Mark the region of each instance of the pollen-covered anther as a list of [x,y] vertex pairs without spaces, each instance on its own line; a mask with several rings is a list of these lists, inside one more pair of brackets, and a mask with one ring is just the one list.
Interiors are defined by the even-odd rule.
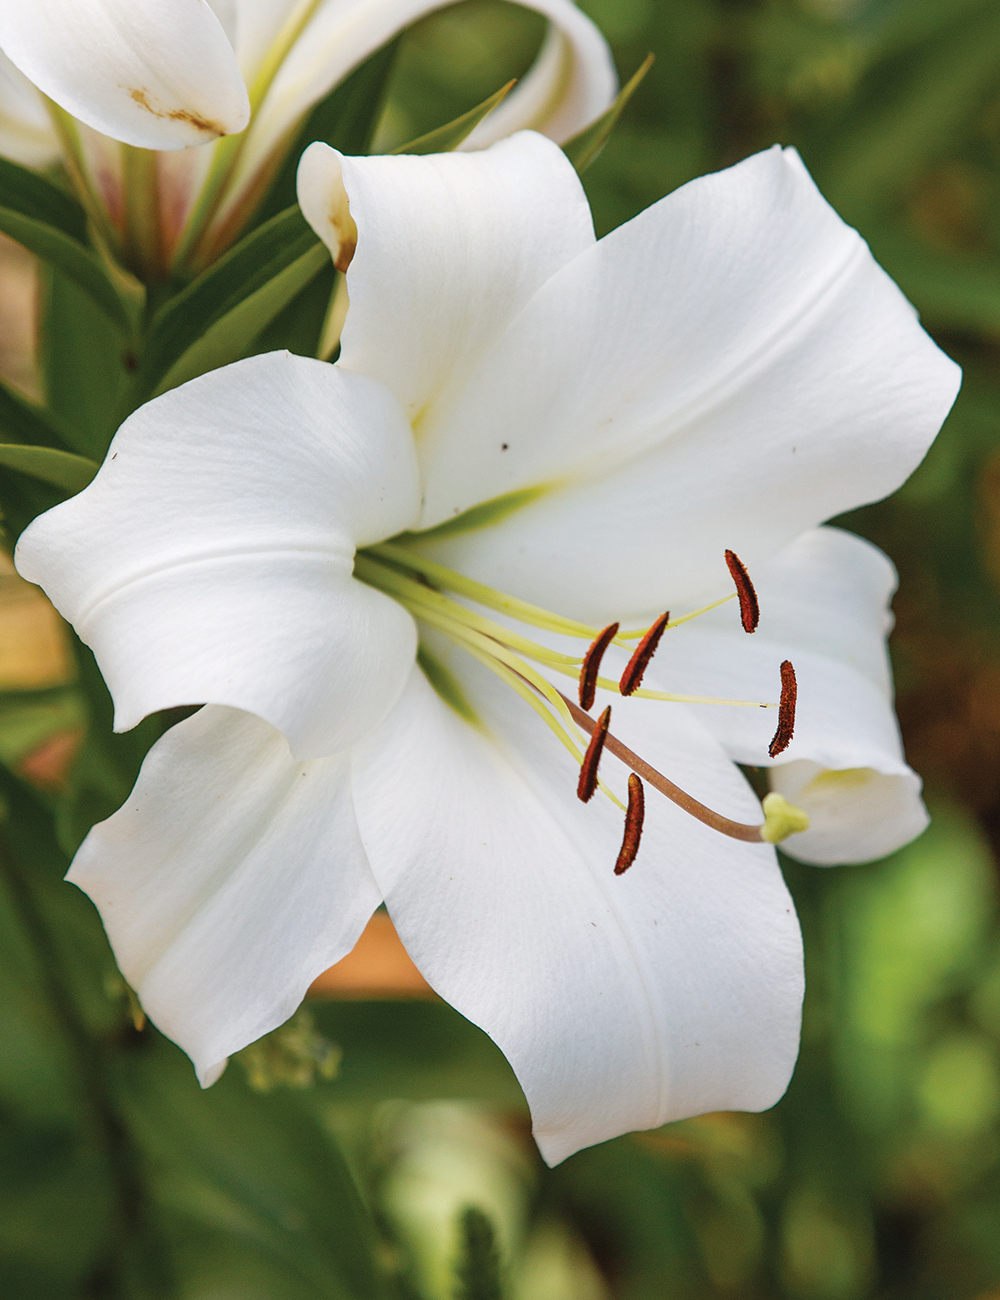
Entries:
[[615,622],[603,629],[590,645],[583,659],[579,680],[579,701],[582,708],[589,711],[593,704],[596,694],[596,688],[601,662],[609,644],[618,633],[619,623]]
[[620,679],[619,688],[623,696],[631,695],[640,685],[646,668],[657,648],[664,631],[668,625],[670,616],[668,611],[654,622],[639,643]]
[[737,591],[742,625],[745,632],[752,633],[756,630],[759,620],[759,604],[755,590],[745,565],[732,550],[726,549],[725,560]]
[[598,782],[598,769],[609,727],[611,714],[611,709],[609,705],[604,709],[592,731],[590,740],[581,765],[577,791],[578,798],[585,803],[591,799],[596,790]]
[[644,819],[644,794],[643,783],[638,775],[631,773],[628,782],[628,806],[626,812],[623,842],[614,869],[614,875],[621,875],[633,864],[639,848]]
[[779,705],[777,728],[768,750],[770,757],[775,758],[787,748],[793,738],[795,721],[797,697],[797,684],[795,672],[791,662],[785,659],[780,666],[781,684],[781,693]]

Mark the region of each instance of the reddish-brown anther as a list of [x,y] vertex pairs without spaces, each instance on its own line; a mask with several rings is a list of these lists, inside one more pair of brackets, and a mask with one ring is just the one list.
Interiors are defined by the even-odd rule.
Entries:
[[632,865],[638,852],[644,819],[644,791],[642,782],[638,775],[630,773],[628,783],[628,804],[625,821],[624,838],[614,869],[614,875],[621,875]]
[[641,683],[644,672],[657,648],[662,635],[668,624],[670,616],[668,611],[653,623],[639,643],[620,679],[619,688],[622,695],[627,696],[633,693]]
[[600,666],[605,651],[619,630],[619,624],[616,622],[604,628],[592,643],[585,654],[581,668],[579,682],[579,696],[580,706],[588,711],[594,703]]
[[584,802],[588,802],[596,791],[598,780],[598,769],[609,727],[611,714],[610,705],[603,710],[593,728],[588,746],[581,765],[577,791],[578,798]]
[[791,662],[785,659],[780,666],[781,684],[781,693],[779,705],[777,729],[769,747],[769,754],[772,758],[776,757],[786,749],[793,738],[797,698],[797,684],[795,672]]
[[736,554],[728,548],[725,552],[725,560],[737,591],[742,625],[745,632],[751,633],[756,630],[759,620],[759,606],[756,593],[746,568]]

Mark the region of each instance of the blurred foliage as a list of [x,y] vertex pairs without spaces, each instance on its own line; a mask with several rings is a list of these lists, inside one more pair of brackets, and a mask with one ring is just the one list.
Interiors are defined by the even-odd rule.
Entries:
[[[829,872],[785,864],[807,938],[808,991],[801,1061],[787,1097],[767,1115],[715,1115],[607,1143],[545,1171],[529,1143],[523,1097],[499,1051],[439,1002],[312,1002],[309,1012],[246,1052],[213,1089],[202,1093],[184,1056],[135,1017],[90,904],[60,879],[86,827],[121,803],[146,748],[172,718],[152,719],[126,737],[111,737],[106,696],[87,653],[43,684],[0,678],[0,1170],[0,1294],[21,1300],[95,1297],[266,1300],[490,1297],[530,1300],[996,1300],[1000,1293],[1000,960],[996,864],[1000,841],[1000,10],[993,0],[589,0],[584,6],[610,37],[624,79],[653,51],[656,61],[585,180],[602,233],[688,180],[777,141],[798,146],[824,193],[863,234],[967,376],[954,413],[925,463],[902,492],[843,521],[887,549],[901,571],[894,650],[907,755],[929,782],[935,820],[923,838],[883,863]],[[362,149],[388,87],[374,148],[392,149],[464,114],[526,68],[542,34],[539,16],[495,0],[474,0],[428,18],[317,110],[310,130]],[[77,284],[50,270],[42,280],[41,377],[50,420],[66,450],[99,459],[137,381],[116,327]],[[270,325],[242,350],[316,347],[332,285],[328,272],[277,302]],[[3,505],[10,534],[60,494],[25,474],[6,474]],[[279,176],[261,214],[275,219],[288,201],[289,173]],[[37,418],[8,401],[14,421]]]

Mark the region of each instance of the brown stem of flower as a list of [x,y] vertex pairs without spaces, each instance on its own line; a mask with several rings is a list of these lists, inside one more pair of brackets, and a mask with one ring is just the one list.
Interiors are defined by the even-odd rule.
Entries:
[[[604,749],[613,754],[662,794],[696,819],[728,837],[744,842],[763,843],[760,825],[751,825],[737,822],[718,814],[689,795],[628,748],[608,731],[604,740]],[[575,722],[590,735],[598,724],[572,701],[560,692]]]

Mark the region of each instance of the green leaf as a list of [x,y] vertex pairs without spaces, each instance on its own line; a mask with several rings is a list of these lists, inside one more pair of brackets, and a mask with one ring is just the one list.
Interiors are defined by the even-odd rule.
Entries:
[[287,306],[316,275],[329,264],[329,252],[323,244],[317,243],[211,325],[192,347],[186,350],[157,386],[153,395],[157,395],[211,370],[226,365],[243,357],[266,325]]
[[391,151],[394,154],[414,154],[419,155],[452,151],[457,148],[484,118],[507,97],[517,81],[513,79],[479,105],[450,122]]
[[56,227],[6,207],[0,207],[0,229],[37,256],[56,267],[86,293],[119,329],[126,335],[133,333],[135,316],[117,290],[99,257],[75,239]]
[[134,1053],[127,1073],[122,1071],[122,1100],[129,1130],[145,1150],[157,1200],[163,1209],[189,1222],[241,1240],[245,1250],[258,1253],[316,1300],[381,1300],[387,1290],[376,1264],[377,1244],[373,1228],[339,1150],[296,1093],[278,1092],[264,1097],[251,1091],[240,1072],[231,1067],[211,1089],[200,1090],[189,1063],[177,1049],[151,1031],[146,1031],[145,1052]]
[[[60,422],[56,426],[65,430],[66,448],[101,461],[118,424],[117,415],[132,356],[120,332],[87,294],[52,265],[42,267],[40,282],[40,354],[47,417]],[[24,435],[9,439],[20,442],[36,441]]]
[[7,159],[0,157],[0,205],[58,229],[77,242],[87,243],[87,222],[84,210],[76,200],[40,175]]
[[295,205],[254,230],[173,299],[155,316],[140,366],[131,387],[129,410],[153,394],[213,367],[238,358],[253,339],[326,263],[328,254]]
[[0,465],[28,474],[61,488],[72,494],[81,490],[89,484],[99,468],[96,462],[88,458],[54,448],[37,446],[0,443]]
[[582,173],[597,157],[603,149],[627,104],[653,64],[654,56],[651,52],[628,82],[622,87],[616,99],[609,109],[589,126],[564,144],[562,148],[578,173]]
[[58,447],[65,450],[72,445],[72,436],[67,437],[61,426],[61,421],[52,413],[23,397],[0,381],[0,440],[45,447]]

